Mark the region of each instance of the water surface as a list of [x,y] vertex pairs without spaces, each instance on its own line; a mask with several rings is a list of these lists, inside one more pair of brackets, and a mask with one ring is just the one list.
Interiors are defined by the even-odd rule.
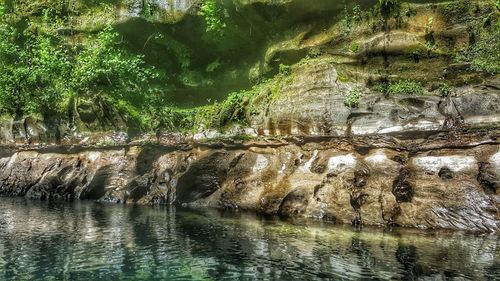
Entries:
[[500,253],[498,237],[494,235],[466,235],[462,233],[428,233],[401,230],[357,229],[310,222],[286,222],[274,219],[266,219],[246,214],[232,214],[213,212],[191,212],[172,209],[111,205],[88,202],[40,202],[0,197],[0,280],[365,280],[496,280],[500,279]]

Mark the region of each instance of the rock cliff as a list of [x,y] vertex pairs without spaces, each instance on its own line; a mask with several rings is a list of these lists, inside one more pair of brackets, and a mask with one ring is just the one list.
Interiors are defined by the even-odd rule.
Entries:
[[[282,94],[271,102],[257,106],[266,108],[257,112],[252,121],[256,136],[253,140],[242,141],[214,139],[197,140],[187,136],[177,140],[157,138],[149,144],[143,140],[130,141],[126,138],[111,145],[68,145],[15,147],[4,146],[0,161],[1,173],[0,194],[41,199],[88,199],[112,202],[144,204],[176,204],[193,208],[216,208],[253,211],[284,216],[302,216],[342,223],[470,230],[475,231],[499,231],[500,142],[498,126],[500,118],[500,92],[497,80],[490,80],[480,85],[462,87],[449,97],[421,96],[386,96],[368,93],[357,108],[347,108],[343,101],[352,84],[338,81],[335,65],[320,63],[310,63],[302,67],[292,81],[283,85]],[[28,126],[25,132],[36,132]]]
[[[218,97],[227,95],[223,90],[247,88],[242,97],[230,96],[227,107],[211,107],[217,120],[210,120],[200,113],[185,131],[162,125],[150,131],[142,130],[122,112],[104,99],[75,98],[65,116],[22,115],[0,117],[0,196],[23,196],[36,199],[86,199],[120,203],[147,204],[173,204],[193,208],[214,208],[250,211],[288,217],[300,216],[339,223],[495,232],[500,230],[500,77],[494,55],[482,53],[498,31],[498,8],[490,1],[464,1],[429,3],[434,1],[411,1],[401,6],[373,6],[378,1],[355,1],[353,8],[321,1],[309,6],[302,0],[267,1],[253,0],[224,2],[224,20],[228,23],[223,46],[204,37],[193,43],[186,39],[186,30],[198,33],[205,28],[196,15],[201,1],[116,1],[111,12],[89,5],[75,8],[75,30],[91,32],[97,27],[87,21],[86,13],[101,11],[129,42],[141,41],[141,46],[152,45],[146,57],[158,64],[158,52],[179,59],[190,57],[184,68],[167,63],[173,74],[174,93],[183,94],[213,89]],[[24,15],[39,16],[39,6],[20,0]],[[157,33],[165,35],[170,45],[152,35]],[[207,70],[209,65],[221,67],[220,72]],[[214,54],[201,53],[202,49],[212,49]],[[279,29],[284,34],[270,34]],[[129,32],[140,28],[145,32]]]
[[452,229],[479,231],[499,231],[500,146],[497,135],[484,133],[467,136],[436,135],[433,140],[401,140],[390,137],[327,139],[305,142],[259,142],[242,144],[179,146],[129,146],[100,149],[90,148],[67,148],[14,151],[2,151],[0,193],[4,195],[21,196],[37,199],[88,199],[112,202],[146,204],[175,204],[196,208],[209,207],[249,211],[286,216],[302,216],[342,223]]

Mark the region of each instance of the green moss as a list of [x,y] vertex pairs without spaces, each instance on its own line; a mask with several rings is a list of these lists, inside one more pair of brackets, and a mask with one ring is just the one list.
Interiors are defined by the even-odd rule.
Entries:
[[322,48],[316,47],[314,47],[310,49],[309,48],[307,58],[316,58],[320,57],[323,53],[324,52],[320,49]]
[[466,18],[472,14],[473,5],[472,1],[468,0],[461,0],[457,1],[452,1],[439,6],[440,11],[445,17],[448,21],[453,22],[463,21],[465,17]]
[[247,134],[241,134],[231,137],[232,140],[243,141],[249,141],[257,139],[255,138],[257,137]]
[[286,76],[290,75],[292,72],[292,70],[290,66],[288,65],[280,64],[279,67],[279,73]]
[[338,76],[338,80],[341,82],[345,82],[344,83],[351,81],[350,80],[347,76],[339,74]]

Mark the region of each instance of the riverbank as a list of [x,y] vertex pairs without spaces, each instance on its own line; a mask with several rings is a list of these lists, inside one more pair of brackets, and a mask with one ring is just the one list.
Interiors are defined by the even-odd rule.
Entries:
[[212,208],[250,211],[287,217],[305,217],[338,223],[361,225],[400,226],[428,229],[454,229],[472,231],[498,231],[499,202],[498,191],[500,164],[500,144],[493,131],[471,134],[437,134],[432,138],[403,140],[392,137],[328,138],[304,141],[259,141],[227,144],[221,142],[192,145],[169,146],[161,145],[99,147],[57,147],[41,149],[3,151],[0,161],[1,177],[0,194],[38,199],[87,199],[108,202],[151,205],[181,205],[197,209]]

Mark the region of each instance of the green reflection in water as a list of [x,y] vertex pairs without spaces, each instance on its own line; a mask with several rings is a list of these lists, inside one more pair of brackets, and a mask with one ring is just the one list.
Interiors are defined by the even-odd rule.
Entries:
[[356,229],[302,221],[283,221],[244,214],[232,214],[213,212],[190,212],[171,209],[109,205],[87,202],[66,203],[62,202],[36,202],[20,199],[0,198],[0,280],[233,280],[353,280],[366,279],[385,280],[389,279],[474,280],[492,280],[500,278],[500,254],[497,235],[469,235],[453,232],[424,232],[404,230]]

